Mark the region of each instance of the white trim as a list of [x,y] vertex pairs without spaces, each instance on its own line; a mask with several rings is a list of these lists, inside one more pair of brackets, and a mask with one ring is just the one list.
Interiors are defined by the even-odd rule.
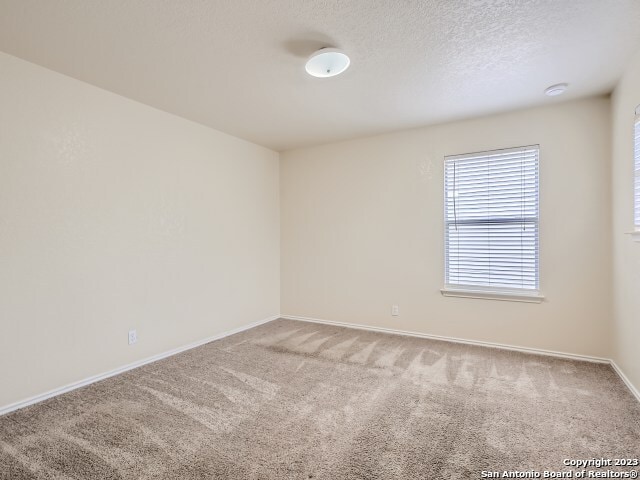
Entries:
[[[543,147],[539,144],[532,144],[527,146],[495,149],[486,151],[472,152],[455,155],[445,155],[444,160],[445,166],[442,180],[443,186],[443,191],[444,249],[442,257],[444,265],[443,273],[445,288],[441,291],[444,296],[458,297],[463,298],[486,299],[505,301],[518,301],[530,303],[541,303],[545,298],[539,293],[541,273],[540,241],[541,235],[540,219],[541,213],[541,205],[540,200],[541,192],[540,187],[541,177],[540,173],[541,169],[540,156],[543,151]],[[448,160],[454,160],[476,156],[484,156],[487,154],[493,154],[510,152],[514,152],[535,151],[536,161],[536,182],[537,210],[535,223],[537,228],[535,253],[536,261],[536,287],[539,300],[533,298],[529,300],[505,295],[501,292],[497,295],[484,295],[473,291],[473,295],[467,294],[460,294],[458,291],[449,293],[449,290],[457,289],[456,285],[448,284],[448,278],[447,245],[449,232],[447,226],[447,207],[448,203],[447,192],[447,183],[446,164]],[[466,288],[461,286],[460,291]],[[468,287],[472,289],[475,287]]]
[[640,393],[612,359],[547,350],[527,347],[516,346],[491,342],[480,341],[444,336],[395,329],[342,322],[318,319],[314,318],[288,315],[281,315],[281,318],[300,321],[338,326],[355,329],[401,335],[452,342],[521,352],[540,355],[556,357],[602,364],[609,364],[628,388],[635,398],[640,402]]
[[28,406],[91,384],[142,366],[177,354],[211,342],[258,326],[280,318],[315,323],[339,326],[349,328],[445,341],[521,352],[598,363],[610,364],[615,371],[637,400],[640,401],[640,393],[613,360],[597,357],[589,356],[525,347],[521,347],[491,342],[478,341],[395,329],[319,319],[314,318],[288,315],[275,315],[192,343],[109,371],[101,374],[95,375],[74,383],[4,406],[0,408],[0,416]]
[[631,236],[632,240],[636,242],[640,242],[640,230],[636,230],[636,231],[626,233]]
[[640,392],[631,382],[626,376],[620,368],[615,362],[614,360],[610,360],[610,364],[613,369],[622,380],[633,395],[640,403]]
[[189,344],[122,366],[104,373],[95,375],[84,379],[17,402],[4,406],[0,407],[0,416],[59,395],[63,394],[105,379],[162,359],[166,358],[228,336],[244,331],[280,318],[280,314],[227,331],[223,332]]
[[526,293],[474,290],[470,290],[454,288],[444,288],[440,290],[442,296],[449,297],[483,299],[503,301],[509,301],[531,303],[541,303],[545,297],[538,292]]
[[516,346],[491,342],[481,341],[445,336],[429,334],[418,332],[371,326],[342,322],[332,321],[306,317],[283,315],[280,318],[339,326],[356,329],[423,338],[458,343],[523,352],[541,355],[551,356],[597,363],[610,363],[609,359],[597,357],[533,348]]

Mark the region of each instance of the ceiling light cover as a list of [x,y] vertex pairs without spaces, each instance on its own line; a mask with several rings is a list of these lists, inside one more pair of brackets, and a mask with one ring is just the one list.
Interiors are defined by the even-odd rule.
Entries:
[[315,77],[325,78],[337,75],[345,71],[350,66],[350,59],[345,53],[338,49],[334,48],[323,48],[312,54],[308,60],[305,67],[307,73]]
[[553,85],[549,87],[545,90],[545,94],[548,96],[557,96],[562,94],[566,91],[568,87],[568,83],[561,83],[559,84]]

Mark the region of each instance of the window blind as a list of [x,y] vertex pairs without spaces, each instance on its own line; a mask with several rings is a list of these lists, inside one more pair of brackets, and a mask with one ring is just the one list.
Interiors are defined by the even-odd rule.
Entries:
[[640,114],[638,114],[635,119],[634,132],[634,222],[636,230],[640,230]]
[[447,288],[459,288],[472,290],[536,292],[539,288],[539,146],[529,146],[516,148],[445,157],[445,283]]

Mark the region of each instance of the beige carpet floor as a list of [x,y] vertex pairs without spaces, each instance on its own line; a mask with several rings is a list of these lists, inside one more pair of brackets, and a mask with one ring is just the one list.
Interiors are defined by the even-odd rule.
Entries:
[[637,458],[640,454],[640,405],[609,366],[472,346],[284,320],[278,320],[12,413],[0,418],[0,479],[361,479],[480,479],[482,470],[564,470],[564,458]]

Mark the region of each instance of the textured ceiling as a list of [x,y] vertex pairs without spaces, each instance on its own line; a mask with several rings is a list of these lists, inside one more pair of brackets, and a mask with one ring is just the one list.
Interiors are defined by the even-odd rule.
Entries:
[[[277,150],[378,133],[558,101],[543,96],[543,89],[552,83],[569,82],[570,89],[561,100],[609,92],[621,74],[627,60],[640,44],[640,0],[157,0],[0,0],[0,50],[103,88]],[[304,72],[305,57],[321,46],[339,46],[351,56],[352,64],[345,74],[332,79],[311,78]]]

